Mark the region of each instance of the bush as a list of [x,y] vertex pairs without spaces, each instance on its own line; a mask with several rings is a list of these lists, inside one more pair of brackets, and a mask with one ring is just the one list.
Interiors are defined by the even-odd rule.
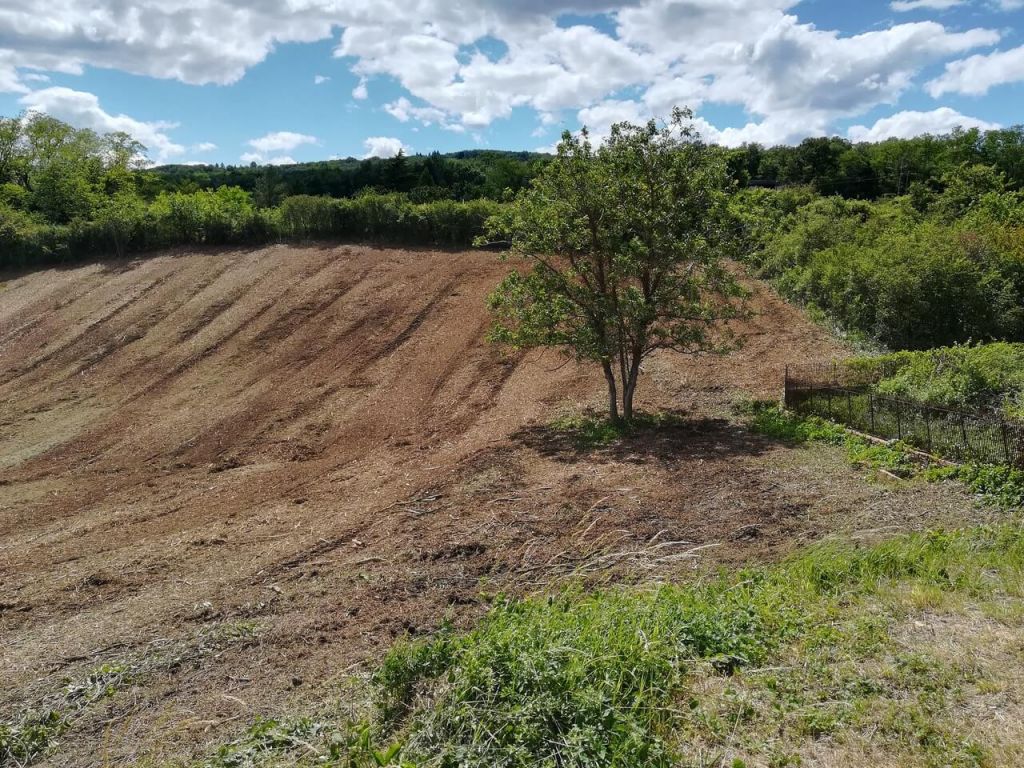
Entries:
[[463,202],[444,200],[419,204],[413,203],[404,195],[365,194],[351,199],[336,199],[306,196],[294,196],[285,199],[278,210],[278,219],[282,237],[293,239],[325,238],[329,237],[420,245],[468,247],[483,230],[484,222],[500,208],[499,204],[486,200]]
[[273,214],[255,207],[249,194],[236,187],[222,187],[214,191],[207,190],[191,193],[163,193],[149,207],[160,245],[254,243],[265,242],[277,235],[273,222]]
[[77,219],[66,225],[57,225],[0,202],[0,268],[19,268],[115,255],[120,256],[176,245],[260,244],[276,240],[340,239],[427,246],[469,247],[483,231],[484,223],[501,205],[489,200],[462,202],[444,200],[414,205],[403,195],[366,194],[349,200],[301,195],[286,198],[278,208],[257,208],[248,193],[236,187],[222,187],[214,191],[162,193],[149,206],[132,192],[118,193],[104,200],[91,219]]
[[917,352],[903,352],[880,356],[860,358],[850,361],[848,365],[871,374],[877,379],[877,392],[946,408],[974,410],[991,409],[1011,418],[1024,420],[1024,344],[999,342],[985,345],[946,347]]
[[1011,192],[975,190],[976,183],[953,185],[931,205],[909,196],[875,203],[837,198],[813,198],[804,192],[751,190],[738,195],[733,206],[746,259],[759,274],[772,280],[784,295],[823,312],[856,338],[875,340],[892,349],[920,349],[970,341],[1007,340],[1024,341],[1024,240],[1021,236],[1021,223],[1024,219],[1024,196]]

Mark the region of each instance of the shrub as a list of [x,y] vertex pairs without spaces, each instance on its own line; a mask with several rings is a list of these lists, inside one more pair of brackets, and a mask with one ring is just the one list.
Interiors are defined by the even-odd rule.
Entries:
[[0,202],[0,268],[17,268],[115,255],[119,256],[178,245],[260,244],[274,240],[340,239],[411,245],[469,247],[483,231],[485,221],[501,208],[499,203],[487,200],[461,202],[446,200],[415,204],[402,194],[365,194],[349,200],[303,195],[287,197],[277,208],[256,208],[249,194],[238,187],[222,187],[212,191],[162,193],[149,205],[128,189],[104,199],[91,219],[77,219],[66,225],[49,224],[37,216]]
[[972,410],[993,409],[1010,418],[1024,419],[1024,344],[999,342],[985,345],[944,347],[918,352],[903,352],[880,356],[855,359],[847,364],[862,371],[873,372],[878,381],[877,389],[880,393],[943,407]]
[[910,196],[874,203],[833,198],[815,198],[791,192],[748,191],[737,196],[732,205],[745,258],[759,274],[773,280],[783,295],[820,310],[855,337],[874,340],[894,349],[920,349],[968,341],[1007,340],[1024,341],[1024,238],[1020,237],[1024,214],[1024,195],[976,188],[974,181],[952,186],[931,208]]

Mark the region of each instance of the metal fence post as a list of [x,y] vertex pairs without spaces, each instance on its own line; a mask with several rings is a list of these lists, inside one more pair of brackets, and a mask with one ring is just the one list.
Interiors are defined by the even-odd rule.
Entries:
[[870,425],[872,434],[876,433],[875,432],[875,413],[873,393],[869,390],[869,399],[870,421]]
[[902,428],[901,421],[900,400],[896,399],[894,401],[897,426],[897,439],[902,441]]
[[853,423],[852,400],[851,394],[849,389],[847,389],[846,393],[848,416],[847,423],[852,426]]
[[1007,466],[1013,464],[1010,453],[1008,430],[1008,426],[1006,420],[1001,418],[1001,431]]
[[930,425],[930,418],[931,408],[925,408],[924,412],[926,431],[927,447],[927,451],[930,455],[933,451],[932,446],[932,439]]
[[968,440],[965,415],[961,412],[960,415],[960,420],[961,432],[965,455],[970,455],[970,445]]

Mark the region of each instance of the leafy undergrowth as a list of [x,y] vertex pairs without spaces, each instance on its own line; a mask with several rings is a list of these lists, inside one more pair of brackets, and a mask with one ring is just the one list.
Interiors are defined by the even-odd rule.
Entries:
[[879,356],[858,358],[847,362],[853,369],[880,374],[877,389],[880,393],[943,407],[962,409],[993,409],[1009,419],[1024,420],[1024,343],[995,342],[989,344],[952,346],[916,352],[905,351]]
[[55,695],[51,695],[42,706],[21,712],[17,717],[7,722],[0,723],[0,766],[11,765],[26,765],[45,755],[53,743],[71,727],[75,715],[92,704],[111,695],[132,683],[133,677],[131,668],[121,664],[105,664],[88,671],[80,680],[69,680]]
[[773,438],[796,444],[819,442],[845,447],[850,463],[874,469],[883,469],[905,478],[919,477],[931,482],[960,481],[985,503],[1012,510],[1024,508],[1024,471],[1003,465],[976,464],[927,466],[917,459],[912,449],[902,443],[882,444],[867,440],[834,423],[813,416],[805,417],[789,412],[772,403],[744,403],[739,408],[754,431]]
[[[834,542],[817,546],[780,564],[714,575],[686,585],[665,585],[498,601],[476,629],[464,635],[446,630],[426,641],[402,642],[390,651],[372,678],[374,705],[360,725],[325,718],[259,722],[246,737],[223,747],[207,766],[305,765],[512,766],[781,766],[813,763],[824,752],[845,763],[867,765],[978,766],[1015,764],[1024,754],[998,718],[980,722],[970,714],[996,692],[1019,692],[1020,628],[1024,620],[1024,528],[1004,526],[910,535],[867,546]],[[907,638],[930,618],[973,623],[965,636],[981,645],[948,649]],[[1007,629],[1010,643],[984,640],[997,629]],[[1021,713],[1007,710],[1010,722]]]

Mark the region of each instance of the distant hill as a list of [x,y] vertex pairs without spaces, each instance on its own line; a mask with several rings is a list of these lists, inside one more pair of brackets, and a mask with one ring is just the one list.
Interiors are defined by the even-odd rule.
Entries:
[[534,152],[489,150],[464,150],[447,154],[403,155],[388,159],[358,159],[353,157],[278,166],[214,164],[190,165],[173,164],[154,167],[145,174],[147,192],[154,194],[161,191],[189,191],[226,186],[238,186],[254,194],[260,203],[270,205],[289,195],[303,194],[348,197],[366,190],[407,193],[419,201],[442,199],[464,200],[485,197],[500,199],[509,188],[514,192],[523,187],[549,159],[549,155]]

